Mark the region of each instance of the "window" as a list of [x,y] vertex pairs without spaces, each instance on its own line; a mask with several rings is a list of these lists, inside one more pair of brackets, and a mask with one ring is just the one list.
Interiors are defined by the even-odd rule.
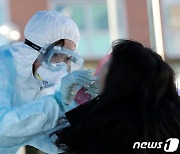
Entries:
[[104,56],[109,48],[110,44],[109,28],[108,24],[108,20],[107,5],[105,0],[89,1],[75,1],[67,0],[64,2],[60,2],[57,0],[53,1],[52,0],[52,5],[53,9],[62,13],[72,18],[76,23],[80,31],[81,37],[81,41],[78,47],[78,49],[81,55],[85,58],[89,60],[94,59],[92,60],[98,59]]
[[180,50],[179,52],[180,46],[180,1],[178,0],[161,0],[162,7],[161,5],[162,11],[163,29],[164,39],[165,53],[168,58],[175,59],[179,59],[180,57]]

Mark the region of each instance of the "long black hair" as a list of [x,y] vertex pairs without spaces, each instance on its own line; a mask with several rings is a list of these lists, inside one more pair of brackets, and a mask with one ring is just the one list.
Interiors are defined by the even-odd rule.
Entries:
[[[180,137],[180,106],[179,99],[175,83],[175,77],[174,72],[170,66],[156,53],[149,48],[144,47],[143,45],[137,42],[128,40],[115,40],[112,45],[112,59],[106,81],[105,88],[102,94],[96,98],[74,109],[66,114],[67,119],[71,122],[71,126],[61,131],[56,132],[58,138],[55,144],[59,146],[65,144],[71,152],[78,151],[86,140],[88,135],[96,134],[102,132],[111,127],[116,127],[112,133],[113,138],[120,138],[123,136],[121,128],[124,127],[123,132],[128,136],[125,141],[132,149],[132,143],[135,141],[163,141],[168,138],[176,137],[176,138]],[[145,149],[144,153],[149,153]],[[119,142],[119,140],[115,140],[115,142]]]

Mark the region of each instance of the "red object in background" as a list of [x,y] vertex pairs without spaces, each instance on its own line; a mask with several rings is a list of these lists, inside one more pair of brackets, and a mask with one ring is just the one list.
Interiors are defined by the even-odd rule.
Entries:
[[[86,91],[87,89],[83,87],[83,88],[80,89],[77,93],[76,98],[75,96],[75,100],[78,104],[82,104],[90,100],[91,100],[92,96],[90,94],[86,93]],[[111,56],[109,53],[108,55],[103,58],[98,65],[96,69],[95,75],[97,75],[100,71],[105,63],[108,61]]]

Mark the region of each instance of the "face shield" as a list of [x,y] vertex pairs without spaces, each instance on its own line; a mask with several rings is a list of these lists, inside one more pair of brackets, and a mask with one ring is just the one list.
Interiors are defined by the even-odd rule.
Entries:
[[43,55],[43,54],[41,55],[42,65],[51,71],[56,72],[62,69],[66,64],[69,72],[75,71],[80,69],[82,68],[84,63],[84,59],[80,56],[78,55],[77,51],[73,51],[64,47],[54,46],[54,48],[53,48]]

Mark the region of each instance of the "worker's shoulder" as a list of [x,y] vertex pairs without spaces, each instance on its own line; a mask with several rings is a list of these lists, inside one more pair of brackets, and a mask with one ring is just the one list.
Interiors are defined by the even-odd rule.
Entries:
[[9,49],[9,45],[1,45],[0,48],[0,52],[3,51],[8,50]]
[[12,57],[12,55],[11,55],[9,47],[11,46],[7,45],[1,45],[0,48],[0,57],[4,57],[2,58],[7,57]]
[[5,77],[10,76],[14,75],[15,71],[15,69],[14,60],[9,48],[11,46],[5,45],[1,46],[0,47],[0,75],[7,76]]

